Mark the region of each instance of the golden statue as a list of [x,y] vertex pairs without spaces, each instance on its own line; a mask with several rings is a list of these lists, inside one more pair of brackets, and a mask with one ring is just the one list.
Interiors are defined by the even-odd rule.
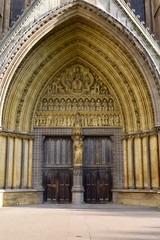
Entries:
[[83,149],[83,144],[82,137],[79,135],[77,135],[73,137],[73,154],[74,164],[77,165],[82,165]]

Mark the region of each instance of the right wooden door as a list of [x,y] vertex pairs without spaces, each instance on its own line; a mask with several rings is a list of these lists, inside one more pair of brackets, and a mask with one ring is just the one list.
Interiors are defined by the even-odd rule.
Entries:
[[107,203],[111,201],[112,200],[111,189],[112,182],[111,175],[111,169],[84,169],[83,174],[83,183],[85,192],[84,193],[84,201],[87,203]]
[[112,138],[109,136],[88,136],[84,138],[83,151],[83,184],[85,192],[84,195],[84,201],[87,203],[106,203],[111,201],[112,199],[111,189],[112,187],[112,173],[113,155]]

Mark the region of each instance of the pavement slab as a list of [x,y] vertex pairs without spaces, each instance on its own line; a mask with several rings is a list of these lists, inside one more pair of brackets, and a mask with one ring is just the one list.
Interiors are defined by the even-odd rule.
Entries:
[[50,239],[55,240],[125,240],[156,240],[160,239],[160,209],[152,207],[129,206],[125,205],[111,204],[104,205],[92,204],[74,205],[70,204],[66,205],[48,204],[39,204],[41,205],[22,206],[3,208],[0,209],[0,240],[46,240]]

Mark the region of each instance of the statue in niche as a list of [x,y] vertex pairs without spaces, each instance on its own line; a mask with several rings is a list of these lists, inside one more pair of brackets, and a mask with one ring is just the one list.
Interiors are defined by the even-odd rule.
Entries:
[[81,128],[82,124],[82,121],[81,116],[78,112],[75,117],[75,121],[74,126],[76,128]]
[[60,110],[65,111],[65,100],[63,98],[60,103]]
[[48,102],[46,98],[44,98],[42,102],[42,110],[47,110],[48,108]]
[[101,111],[101,100],[99,98],[96,103],[96,111]]
[[113,111],[114,109],[113,104],[113,100],[111,98],[108,103],[108,109],[109,111]]
[[47,119],[47,126],[51,126],[52,124],[52,118],[49,116]]
[[108,94],[108,90],[106,86],[101,82],[100,83],[100,94]]
[[58,119],[59,121],[58,116],[55,116],[55,126],[58,126],[58,121],[59,123]]
[[91,93],[94,94],[98,94],[100,91],[100,87],[98,83],[96,82],[92,88],[91,89]]
[[120,125],[120,119],[118,115],[115,115],[114,118],[114,124],[118,126]]
[[77,111],[77,100],[75,98],[72,103],[72,109],[73,111]]
[[109,125],[112,126],[113,126],[113,115],[110,115],[109,118]]
[[66,122],[67,122],[67,126],[69,126],[70,128],[71,124],[71,118],[72,117],[68,116]]
[[76,67],[75,72],[73,75],[72,90],[77,92],[81,92],[82,91],[83,83],[83,74],[81,72],[80,67]]
[[69,99],[67,99],[66,109],[67,111],[71,111],[72,107],[71,100]]
[[90,106],[90,110],[93,111],[95,110],[95,103],[94,99],[91,99]]
[[78,103],[78,111],[82,111],[83,109],[83,100],[81,98]]
[[50,84],[48,88],[48,94],[52,94],[54,92],[53,88],[54,90],[54,85],[52,84]]
[[82,165],[83,148],[83,145],[82,136],[78,135],[74,135],[72,139],[73,139],[73,154],[74,164],[77,165]]
[[73,138],[72,136],[73,142],[73,154],[74,164],[80,164],[81,166],[82,162],[82,153],[83,147],[82,134],[82,130],[81,125],[82,127],[82,121],[81,116],[78,112],[75,117],[75,119],[73,131]]
[[48,110],[53,110],[53,100],[51,99],[49,99],[48,104]]
[[106,115],[105,118],[105,123],[107,127],[109,124],[108,115]]
[[97,121],[97,125],[100,126],[101,126],[101,116],[96,117],[98,118]]
[[107,125],[105,123],[105,117],[106,116],[102,115],[101,120],[101,125],[103,126]]
[[89,100],[87,98],[84,103],[84,109],[85,111],[89,111]]
[[59,110],[59,102],[57,98],[55,101],[55,109],[54,107],[55,111],[57,111]]
[[107,100],[105,98],[102,104],[102,109],[103,111],[107,111]]

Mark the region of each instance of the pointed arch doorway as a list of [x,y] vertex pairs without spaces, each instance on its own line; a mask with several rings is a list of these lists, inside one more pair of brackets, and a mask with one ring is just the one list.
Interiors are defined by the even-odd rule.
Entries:
[[[37,156],[35,163],[39,164],[39,171],[42,171],[42,180],[44,191],[44,200],[55,203],[71,203],[69,202],[79,203],[83,202],[90,203],[109,203],[112,199],[111,191],[113,182],[115,175],[117,179],[118,168],[123,168],[120,165],[115,167],[115,156],[117,160],[121,146],[120,141],[121,129],[120,124],[122,120],[120,108],[115,96],[111,92],[108,87],[91,69],[87,68],[80,62],[71,65],[67,67],[46,85],[39,98],[34,117],[35,135],[38,139],[34,142],[38,145],[39,137],[43,139],[41,143],[42,163],[41,166]],[[114,148],[119,144],[119,148],[116,153]],[[35,149],[40,149],[39,146],[35,146]]]

